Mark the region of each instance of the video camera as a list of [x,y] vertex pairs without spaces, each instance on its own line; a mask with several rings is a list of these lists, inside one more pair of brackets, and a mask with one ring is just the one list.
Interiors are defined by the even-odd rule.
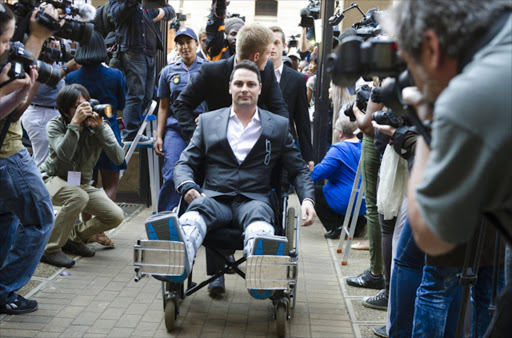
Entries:
[[356,90],[356,99],[350,104],[346,106],[343,112],[352,122],[357,121],[353,111],[354,104],[356,104],[359,109],[364,112],[366,111],[369,98],[370,98],[372,90],[370,86],[365,84],[361,86]]
[[[10,42],[10,48],[8,52],[8,60],[11,64],[11,68],[8,73],[9,78],[12,80],[25,78],[25,74],[30,72],[30,66],[35,65],[38,72],[37,82],[48,84],[50,86],[56,86],[60,79],[60,72],[52,67],[52,66],[42,61],[36,60],[30,51],[26,50],[24,44],[18,41],[14,42]],[[0,72],[4,68],[6,64],[0,65]]]
[[169,23],[169,29],[173,29],[176,31],[178,31],[179,30],[181,26],[181,22],[186,21],[187,18],[185,14],[179,13],[177,13],[175,18]]
[[93,99],[92,98],[88,101],[93,111],[97,113],[99,115],[104,118],[109,118],[113,116],[113,110],[111,105],[109,104],[100,104],[99,100]]
[[[54,32],[56,36],[79,42],[85,45],[89,41],[95,26],[91,23],[86,23],[71,19],[74,15],[89,21],[95,18],[95,11],[94,7],[85,4],[73,5],[70,0],[48,0],[44,3],[50,4],[57,8],[60,14],[68,17],[61,28],[59,21],[54,19],[53,17],[44,12],[44,8],[39,11],[36,16],[36,22]],[[33,11],[40,6],[42,2],[38,0],[19,0],[16,4],[11,5],[16,18],[17,25],[12,41],[23,41],[24,35],[29,33],[29,21]]]
[[308,28],[314,26],[314,20],[318,19],[320,16],[320,0],[310,0],[310,2],[307,7],[303,8],[300,12],[301,20],[299,24],[299,26]]

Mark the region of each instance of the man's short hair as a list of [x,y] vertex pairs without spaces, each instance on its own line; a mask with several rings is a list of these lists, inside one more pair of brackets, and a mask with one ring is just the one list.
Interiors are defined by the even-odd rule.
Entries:
[[335,126],[336,130],[341,131],[342,131],[344,136],[349,137],[353,136],[353,135],[356,129],[357,131],[357,126],[356,122],[351,122],[349,118],[346,116],[340,116],[337,120]]
[[238,69],[245,69],[249,70],[253,72],[257,75],[258,81],[260,84],[261,82],[261,78],[260,71],[256,64],[252,61],[248,60],[242,60],[242,61],[236,64],[230,76],[230,82],[233,80],[234,74]]
[[206,36],[206,27],[204,26],[202,26],[199,30],[197,35],[199,39],[201,39],[201,35],[205,34]]
[[431,0],[427,1],[402,1],[398,2],[381,16],[379,20],[389,35],[395,37],[400,48],[408,52],[416,61],[420,60],[421,48],[423,33],[430,29],[436,33],[443,49],[449,57],[460,59],[467,53],[470,45],[486,32],[491,23],[496,19],[500,12],[512,9],[512,4],[507,1],[456,0]]
[[63,87],[59,92],[57,96],[56,102],[57,108],[60,114],[67,120],[67,116],[69,115],[70,109],[74,107],[78,99],[83,96],[88,102],[91,98],[89,93],[85,87],[79,84],[71,84]]
[[284,32],[280,27],[276,26],[272,26],[268,28],[273,32],[277,32],[281,33],[281,38],[283,45],[286,43],[285,37],[285,33]]
[[268,28],[261,25],[257,23],[252,23],[243,26],[240,30],[237,35],[236,46],[236,54],[240,60],[246,60],[250,58],[254,53],[264,54],[268,47],[273,43],[274,39],[272,31]]

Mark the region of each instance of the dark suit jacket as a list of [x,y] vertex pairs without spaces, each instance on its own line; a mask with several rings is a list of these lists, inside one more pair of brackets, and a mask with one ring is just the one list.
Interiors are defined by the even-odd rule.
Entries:
[[[201,67],[194,78],[190,81],[185,89],[173,103],[173,107],[174,117],[178,120],[184,140],[189,141],[196,127],[195,120],[197,116],[192,112],[201,102],[205,101],[207,106],[207,111],[228,107],[232,104],[232,98],[229,92],[229,79],[234,67],[234,55],[228,59],[205,63]],[[262,91],[259,97],[258,106],[271,112],[288,118],[288,111],[277,82],[273,68],[273,64],[269,59],[264,70],[260,72],[262,83]]]
[[[288,132],[289,120],[259,108],[262,127],[262,134],[243,162],[239,164],[227,140],[227,130],[230,111],[229,107],[199,115],[199,123],[189,144],[180,157],[174,168],[173,177],[177,188],[185,181],[193,181],[200,167],[204,172],[203,192],[209,197],[242,195],[251,199],[263,201],[270,204],[272,169],[278,165],[282,165],[288,172],[290,178],[294,185],[301,202],[305,197],[314,200],[314,185],[308,169],[294,143],[292,135]],[[269,161],[265,164],[266,156]]]
[[284,65],[279,84],[283,97],[288,107],[289,117],[291,129],[292,131],[296,129],[300,145],[302,156],[306,162],[314,160],[311,139],[311,125],[309,117],[307,98],[306,80],[304,75]]

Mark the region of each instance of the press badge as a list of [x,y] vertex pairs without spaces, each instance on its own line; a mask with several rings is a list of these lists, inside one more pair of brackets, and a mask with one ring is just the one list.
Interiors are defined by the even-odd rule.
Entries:
[[73,171],[69,171],[68,174],[67,181],[68,185],[73,186],[79,186],[81,181],[81,172]]

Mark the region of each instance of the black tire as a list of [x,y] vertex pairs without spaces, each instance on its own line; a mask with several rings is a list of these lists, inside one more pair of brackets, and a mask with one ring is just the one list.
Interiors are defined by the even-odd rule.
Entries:
[[176,304],[174,300],[172,299],[168,299],[166,303],[165,310],[165,325],[167,330],[170,331],[175,327],[175,323],[177,315],[176,314]]
[[278,337],[285,337],[286,335],[286,328],[287,312],[287,308],[285,303],[279,303],[276,310],[276,332]]
[[286,221],[286,235],[288,242],[288,251],[294,250],[295,248],[295,208],[288,208],[287,216]]

